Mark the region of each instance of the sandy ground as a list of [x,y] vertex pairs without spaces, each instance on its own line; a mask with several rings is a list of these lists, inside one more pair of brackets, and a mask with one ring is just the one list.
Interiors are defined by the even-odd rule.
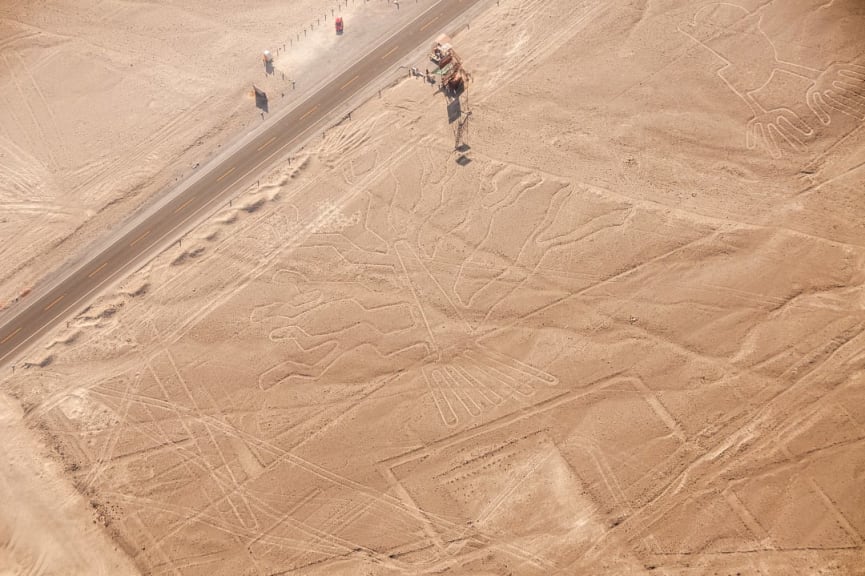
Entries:
[[865,151],[865,13],[855,0],[723,3],[539,0],[496,2],[454,41],[474,79],[459,105],[470,115],[463,153],[456,153],[445,97],[419,80],[407,79],[364,105],[305,156],[269,175],[255,188],[50,337],[1,386],[23,406],[21,421],[50,446],[69,483],[93,509],[92,515],[142,573],[157,574],[865,574],[865,204],[861,197]]
[[133,574],[138,572],[127,555],[120,551],[92,516],[88,503],[68,482],[64,473],[21,423],[23,416],[20,407],[3,396],[0,400],[0,426],[3,441],[0,445],[0,500],[4,503],[0,510],[0,574],[81,574],[92,573],[115,574]]
[[[431,0],[405,2],[399,10],[384,0],[339,0],[323,3],[316,0],[262,1],[238,11],[236,4],[184,0],[158,5],[117,1],[92,3],[12,1],[0,4],[0,233],[5,240],[0,247],[0,310],[14,305],[16,297],[35,289],[61,264],[81,254],[92,241],[117,228],[128,214],[181,180],[250,130],[312,93],[320,84],[380,41],[381,37],[430,6]],[[268,113],[262,119],[250,95],[253,83],[269,93]],[[335,14],[344,16],[348,33],[337,38],[332,27]],[[261,59],[264,48],[275,56],[274,69],[267,75]]]

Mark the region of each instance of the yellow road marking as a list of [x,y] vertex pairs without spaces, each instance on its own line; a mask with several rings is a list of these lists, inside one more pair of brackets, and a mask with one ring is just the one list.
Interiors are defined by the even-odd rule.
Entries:
[[221,181],[223,179],[234,171],[235,171],[236,167],[233,167],[231,168],[219,177],[217,178],[217,182]]
[[300,119],[301,120],[305,119],[305,118],[317,110],[319,106],[317,105],[315,105],[315,106],[305,113]]
[[396,45],[391,49],[384,55],[380,58],[383,60],[385,59],[396,50],[397,50],[399,46],[397,45]]
[[88,276],[88,279],[92,277],[102,270],[109,263],[105,262],[104,263],[100,265],[97,269],[93,270]]
[[182,210],[195,199],[191,198],[185,202],[180,206],[176,209],[174,211],[175,214],[181,211]]
[[425,24],[425,25],[420,28],[420,31],[423,31],[431,25],[437,20],[438,20],[439,16],[436,16]]
[[21,327],[17,328],[17,329],[7,336],[2,340],[0,340],[0,344],[4,344],[9,340],[15,336],[21,329]]
[[50,310],[53,307],[65,297],[65,294],[58,297],[42,310],[46,311]]
[[147,230],[132,242],[130,243],[130,247],[132,247],[140,241],[150,234],[151,230]]
[[276,138],[276,136],[272,136],[269,140],[259,147],[258,146],[257,151],[261,151],[262,150],[271,144]]
[[357,79],[359,76],[360,75],[356,75],[340,87],[342,88],[339,89],[342,90],[344,89]]

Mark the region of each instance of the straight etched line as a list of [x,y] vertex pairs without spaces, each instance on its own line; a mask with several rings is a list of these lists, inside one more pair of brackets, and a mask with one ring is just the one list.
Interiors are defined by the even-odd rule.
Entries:
[[748,529],[760,543],[764,547],[772,549],[775,548],[768,533],[732,489],[728,487],[722,493],[729,506],[742,521]]
[[684,431],[679,423],[661,402],[654,391],[649,388],[641,379],[635,378],[633,382],[636,389],[642,396],[662,422],[666,425],[676,438],[682,442],[686,442],[686,436]]
[[838,523],[851,538],[855,544],[860,548],[863,544],[863,538],[852,524],[832,500],[812,477],[808,477],[808,482],[813,490],[814,490],[823,502],[826,507],[835,517]]

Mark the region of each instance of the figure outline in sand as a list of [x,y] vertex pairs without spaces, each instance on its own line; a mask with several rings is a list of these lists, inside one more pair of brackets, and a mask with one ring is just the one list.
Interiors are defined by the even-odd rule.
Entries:
[[[865,120],[865,66],[853,63],[835,62],[822,70],[780,59],[774,43],[761,27],[762,15],[733,3],[717,2],[704,5],[695,12],[691,21],[679,26],[678,30],[708,50],[725,64],[716,72],[721,79],[749,108],[752,114],[746,129],[746,144],[750,151],[762,146],[776,158],[781,157],[785,148],[799,153],[815,138],[820,127],[828,127],[839,114],[860,122]],[[767,108],[759,99],[760,93],[780,74],[789,74],[803,79],[810,84],[804,96],[808,114],[804,115],[790,107]]]

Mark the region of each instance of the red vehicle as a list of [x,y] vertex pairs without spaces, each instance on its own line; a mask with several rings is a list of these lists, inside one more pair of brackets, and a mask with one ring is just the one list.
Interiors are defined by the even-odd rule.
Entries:
[[342,17],[337,17],[335,20],[335,29],[337,34],[342,34],[344,30],[344,26],[343,19]]

